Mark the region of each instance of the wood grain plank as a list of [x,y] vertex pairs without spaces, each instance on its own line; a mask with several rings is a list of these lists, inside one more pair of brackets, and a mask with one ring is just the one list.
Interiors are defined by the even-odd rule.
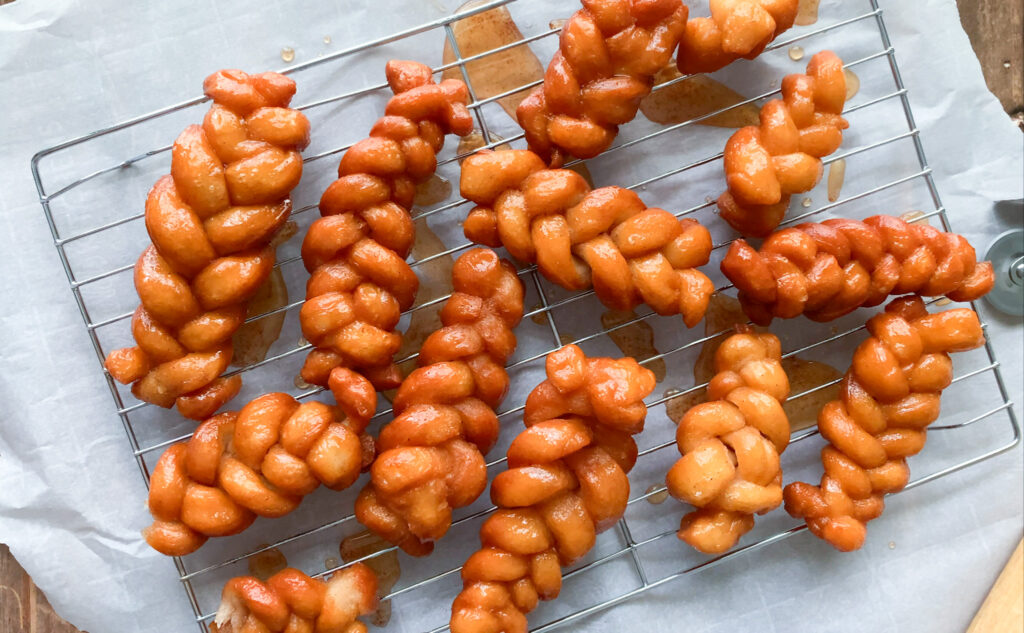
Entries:
[[963,26],[979,59],[988,87],[999,99],[1004,109],[1011,114],[1024,110],[1024,39],[1021,35],[1024,22],[1024,0],[957,0]]
[[968,629],[968,633],[1018,633],[1024,629],[1024,539],[1018,545],[1006,566],[1002,571]]
[[43,594],[34,584],[21,566],[15,559],[6,545],[0,544],[0,633],[81,633],[78,629],[69,624],[56,614]]

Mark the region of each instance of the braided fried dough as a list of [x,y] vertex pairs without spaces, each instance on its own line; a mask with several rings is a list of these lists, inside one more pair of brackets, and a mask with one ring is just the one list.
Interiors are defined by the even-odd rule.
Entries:
[[708,263],[711,247],[710,233],[693,219],[678,219],[665,210],[647,207],[635,192],[615,186],[591,190],[582,176],[568,169],[546,169],[538,155],[524,149],[477,153],[463,161],[460,185],[462,195],[477,204],[464,223],[464,232],[470,240],[493,247],[504,246],[515,258],[536,264],[547,279],[569,290],[580,290],[592,287],[603,304],[617,310],[630,310],[644,302],[661,315],[681,314],[689,328],[702,318],[714,286],[696,267]]
[[508,392],[509,380],[503,365],[517,346],[513,331],[523,314],[523,287],[512,265],[490,250],[477,248],[466,252],[453,264],[453,292],[439,315],[443,326],[425,341],[418,358],[419,367],[404,380],[393,402],[395,418],[381,431],[378,446],[380,452],[371,469],[371,480],[356,500],[356,517],[371,530],[415,556],[431,553],[434,541],[442,537],[450,527],[452,510],[474,502],[486,486],[487,474],[483,457],[495,443],[500,427],[494,411]]
[[373,571],[363,563],[356,563],[337,572],[328,581],[312,578],[295,568],[287,568],[273,575],[264,582],[252,576],[234,577],[226,583],[212,629],[213,633],[257,633],[261,632],[312,633],[366,633],[367,627],[355,618],[371,613],[376,607],[378,584]]
[[821,158],[833,153],[840,145],[848,122],[841,117],[846,97],[846,82],[841,59],[830,51],[822,51],[812,57],[804,74],[790,74],[782,82],[782,99],[771,100],[760,109],[760,125],[741,128],[727,142],[724,154],[724,168],[728,189],[717,201],[720,214],[734,229],[745,235],[763,237],[776,228],[784,217],[792,194],[809,191],[820,181],[823,169]]
[[672,496],[697,508],[683,517],[678,537],[703,553],[715,554],[726,551],[754,526],[753,514],[764,514],[782,504],[782,474],[778,458],[789,443],[790,426],[781,404],[789,395],[789,382],[781,364],[781,350],[778,338],[771,334],[759,334],[748,328],[743,328],[722,343],[715,355],[716,376],[708,384],[708,401],[690,409],[677,427],[677,446],[682,456],[667,473],[666,482]]
[[977,263],[974,248],[960,235],[943,232],[924,223],[909,223],[897,217],[878,215],[864,220],[832,219],[819,223],[807,223],[773,233],[757,252],[742,239],[734,242],[720,265],[722,272],[739,289],[739,298],[746,314],[758,325],[767,325],[774,317],[790,318],[803,314],[814,321],[830,321],[861,307],[879,305],[890,295],[915,294],[928,297],[945,296],[955,301],[972,301],[986,294],[995,283],[991,262]]
[[556,599],[561,587],[561,568],[584,556],[594,545],[597,534],[615,524],[624,513],[629,495],[628,473],[637,459],[637,448],[632,436],[642,430],[646,413],[643,399],[655,388],[654,374],[631,359],[589,358],[573,344],[547,355],[546,365],[547,379],[529,394],[523,418],[527,428],[514,439],[507,452],[509,469],[493,479],[490,496],[499,509],[480,526],[481,549],[471,555],[462,569],[464,588],[452,604],[451,633],[519,633],[528,630],[525,614],[533,610],[539,600]]
[[529,147],[552,166],[559,167],[571,156],[584,159],[596,156],[609,147],[617,134],[618,126],[634,119],[641,100],[652,90],[654,74],[667,64],[685,29],[688,9],[680,0],[582,0],[583,7],[563,25],[558,50],[547,68],[543,84],[535,88],[520,104],[517,110],[517,118],[525,132]]
[[255,398],[238,412],[227,412],[208,419],[199,426],[188,441],[173,445],[162,455],[152,473],[148,504],[155,522],[144,531],[145,540],[160,553],[181,556],[195,551],[210,537],[233,535],[244,530],[259,516],[280,517],[294,510],[304,498],[322,484],[337,491],[349,487],[373,458],[373,440],[363,432],[376,408],[376,393],[368,380],[346,368],[335,368],[328,383],[339,406],[333,407],[314,401],[300,403],[285,393],[271,393]]
[[447,80],[435,84],[429,67],[415,62],[392,61],[387,64],[386,77],[394,95],[367,138],[355,143],[343,156],[338,169],[339,178],[326,189],[319,204],[322,217],[312,224],[302,244],[302,258],[311,275],[300,317],[304,337],[316,347],[307,357],[300,376],[308,383],[325,386],[334,366],[352,367],[367,376],[377,389],[395,388],[402,378],[392,359],[402,341],[395,329],[401,313],[413,304],[419,281],[406,260],[414,240],[414,225],[410,215],[416,184],[429,178],[436,171],[437,157],[447,133],[465,135],[472,130],[472,118],[466,107],[467,89],[461,81]]
[[839,399],[826,404],[818,416],[818,428],[829,444],[821,451],[824,472],[819,486],[798,482],[787,485],[784,491],[785,509],[793,517],[805,519],[810,531],[843,552],[861,548],[866,537],[866,523],[882,514],[885,494],[902,490],[910,479],[906,458],[918,453],[924,446],[927,426],[939,416],[941,391],[952,382],[953,371],[949,353],[973,349],[984,344],[984,335],[976,314],[971,309],[961,308],[929,315],[920,297],[906,297],[893,300],[882,313],[875,316],[866,325],[872,336],[858,346],[851,367],[843,380]]
[[291,212],[290,192],[300,179],[303,164],[299,153],[309,142],[309,122],[301,112],[286,107],[295,91],[294,81],[276,73],[249,75],[239,70],[222,70],[205,78],[204,93],[214,101],[201,126],[191,124],[173,144],[170,175],[162,177],[147,195],[144,220],[152,243],[136,262],[134,282],[141,301],[132,318],[132,332],[137,346],[111,351],[104,364],[116,381],[132,385],[132,393],[141,400],[167,408],[175,405],[187,419],[205,419],[239,392],[241,377],[220,378],[232,358],[231,337],[245,319],[247,302],[269,276],[276,260],[271,241]]
[[710,0],[710,17],[690,19],[680,43],[677,59],[678,69],[685,74],[708,73],[718,70],[740,58],[754,59],[777,37],[792,26],[796,17],[799,4],[798,0]]

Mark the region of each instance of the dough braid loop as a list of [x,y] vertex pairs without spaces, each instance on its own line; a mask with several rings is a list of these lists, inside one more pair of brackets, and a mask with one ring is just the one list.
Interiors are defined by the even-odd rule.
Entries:
[[552,282],[572,291],[593,288],[600,301],[616,310],[629,310],[644,302],[661,315],[681,314],[687,326],[693,327],[703,316],[714,288],[707,276],[695,268],[708,262],[712,246],[709,232],[693,219],[679,219],[663,209],[647,207],[634,191],[618,187],[605,187],[592,190],[580,174],[568,169],[547,169],[537,155],[525,149],[478,153],[464,160],[460,183],[461,195],[477,204],[464,223],[464,233],[472,241],[494,247],[503,246],[517,259],[537,264],[542,274]]
[[977,263],[974,248],[960,235],[943,232],[924,223],[909,223],[897,217],[878,215],[864,220],[830,219],[820,223],[806,223],[774,233],[764,241],[760,250],[755,250],[743,240],[734,241],[721,264],[721,270],[739,291],[739,299],[747,315],[758,325],[768,325],[774,317],[792,318],[802,314],[815,321],[830,321],[860,308],[880,305],[890,295],[914,294],[927,297],[945,296],[954,301],[972,301],[986,294],[994,285],[994,272],[990,262]]
[[592,158],[608,148],[617,134],[618,126],[633,119],[643,98],[652,90],[654,75],[669,63],[672,53],[685,29],[688,9],[680,0],[582,0],[583,8],[572,15],[562,28],[558,50],[547,68],[543,84],[535,88],[520,104],[517,110],[517,119],[524,130],[529,147],[552,166],[559,167],[572,156],[583,159]]
[[258,517],[280,517],[293,511],[304,497],[322,485],[340,491],[350,486],[374,458],[374,442],[364,431],[376,408],[376,391],[364,377],[346,368],[335,368],[328,383],[338,405],[334,407],[315,401],[301,403],[285,393],[270,393],[254,399],[238,412],[226,412],[210,418],[200,425],[189,440],[168,447],[152,471],[148,504],[155,522],[143,531],[144,538],[153,548],[166,555],[183,556],[200,548],[209,537],[228,536],[244,531]]
[[132,385],[132,393],[141,400],[167,408],[175,405],[186,418],[204,420],[239,392],[241,377],[220,377],[232,360],[232,336],[246,318],[247,303],[269,276],[276,261],[272,240],[291,212],[290,192],[302,175],[301,151],[309,142],[309,122],[301,112],[287,107],[296,89],[293,80],[276,73],[249,75],[239,70],[222,70],[206,78],[203,92],[214,101],[202,124],[188,126],[172,145],[170,174],[159,179],[147,196],[144,219],[151,242],[135,264],[134,281],[141,303],[132,317],[132,333],[137,346],[111,351],[104,365],[117,381]]
[[410,214],[417,184],[429,178],[435,171],[446,133],[467,134],[472,130],[472,117],[466,107],[469,92],[461,81],[447,80],[435,84],[429,67],[415,62],[389,61],[386,68],[387,80],[394,94],[386,106],[385,116],[378,120],[367,137],[346,150],[338,169],[338,178],[325,191],[318,205],[322,216],[312,224],[302,244],[302,259],[310,275],[300,316],[303,335],[315,348],[307,357],[300,374],[307,383],[325,385],[334,366],[350,367],[366,375],[378,389],[395,388],[401,380],[401,373],[392,360],[401,343],[401,335],[395,331],[401,313],[413,305],[419,281],[406,259],[414,243],[415,227]]
[[326,633],[367,633],[367,627],[355,618],[371,613],[376,607],[378,586],[377,578],[369,567],[361,563],[356,563],[335,573],[326,581],[310,577],[295,568],[286,568],[263,581],[251,576],[234,577],[227,582],[222,592],[222,598],[211,630],[215,633],[240,633],[264,631],[291,633],[309,632]]
[[487,485],[487,473],[484,457],[498,438],[499,424],[495,411],[508,391],[509,379],[504,367],[516,346],[515,329],[523,315],[523,287],[512,265],[488,249],[475,248],[460,256],[452,268],[453,293],[439,314],[443,327],[429,336],[418,355],[418,367],[403,381],[393,402],[394,419],[381,430],[378,443],[379,455],[371,468],[371,479],[356,501],[356,518],[376,533],[413,555],[426,555],[450,527],[452,510],[474,502]]
[[822,158],[834,152],[840,145],[848,122],[841,116],[846,98],[846,84],[842,60],[830,51],[822,51],[812,57],[804,74],[787,75],[782,82],[782,99],[771,100],[760,109],[760,126],[747,126],[735,132],[727,142],[724,153],[724,168],[728,189],[717,201],[720,215],[736,230],[745,235],[763,237],[776,228],[784,218],[792,194],[809,191],[820,181],[823,171]]
[[805,520],[810,531],[843,552],[861,548],[866,536],[866,523],[882,514],[885,494],[902,490],[910,478],[906,459],[924,448],[927,427],[940,416],[940,392],[952,382],[953,370],[949,353],[973,349],[984,344],[984,334],[975,311],[964,307],[929,315],[920,297],[897,298],[866,324],[871,336],[856,348],[851,366],[841,383],[840,398],[825,405],[818,417],[818,428],[828,445],[821,451],[824,473],[818,486],[796,481],[784,489],[785,508],[790,515]]
[[561,587],[561,568],[580,558],[593,547],[597,534],[615,524],[623,516],[629,496],[628,474],[638,457],[633,435],[642,431],[646,410],[643,400],[655,387],[654,374],[631,359],[588,358],[573,344],[548,355],[546,363],[547,379],[529,394],[524,414],[525,428],[507,449],[508,469],[493,480],[490,495],[498,509],[480,526],[481,549],[474,553],[462,568],[464,587],[453,603],[450,625],[453,633],[526,633],[526,614],[535,608],[539,600],[556,599]]
[[753,514],[763,514],[776,508],[782,503],[782,474],[779,457],[789,443],[790,426],[782,405],[789,393],[789,382],[781,364],[781,348],[778,338],[771,334],[758,334],[748,328],[743,328],[720,344],[715,357],[716,374],[708,385],[708,401],[691,408],[684,416],[677,429],[677,447],[682,456],[669,471],[666,478],[668,491],[676,498],[697,508],[683,517],[678,537],[703,553],[721,553],[733,547],[754,525]]

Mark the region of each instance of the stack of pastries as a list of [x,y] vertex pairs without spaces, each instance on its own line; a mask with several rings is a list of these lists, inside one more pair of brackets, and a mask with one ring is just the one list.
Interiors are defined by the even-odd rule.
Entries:
[[[280,74],[220,70],[203,83],[213,104],[201,125],[189,126],[173,145],[171,169],[150,191],[144,213],[150,241],[134,269],[140,304],[131,321],[135,346],[110,352],[105,367],[140,399],[202,421],[189,440],[168,447],[153,469],[148,505],[155,521],[143,532],[149,545],[166,555],[189,555],[211,538],[238,534],[257,518],[285,516],[320,485],[340,491],[370,473],[354,507],[359,522],[414,557],[428,555],[452,524],[452,511],[474,502],[488,486],[486,455],[499,439],[499,409],[511,385],[505,366],[516,350],[525,292],[515,265],[488,248],[468,249],[451,267],[452,292],[439,312],[440,327],[421,345],[416,368],[405,376],[393,358],[401,346],[400,318],[415,302],[419,281],[407,260],[416,236],[411,210],[417,186],[433,176],[446,135],[471,133],[470,90],[460,80],[435,81],[429,66],[394,60],[384,70],[393,95],[369,135],[346,151],[301,246],[309,277],[300,316],[302,332],[313,348],[300,371],[304,381],[327,388],[335,403],[300,401],[285,393],[262,394],[236,412],[215,413],[241,389],[240,376],[224,374],[232,357],[231,338],[246,318],[248,303],[275,266],[273,239],[291,213],[290,192],[300,181],[310,122],[289,104],[296,83]],[[993,288],[993,270],[961,236],[882,214],[862,221],[837,218],[778,230],[794,193],[810,190],[821,179],[822,160],[843,142],[846,90],[843,62],[828,50],[782,82],[782,97],[761,107],[759,125],[739,129],[725,144],[720,216],[741,234],[765,239],[758,249],[737,238],[720,265],[756,325],[802,316],[824,322],[896,297],[870,320],[838,394],[818,415],[824,473],[819,484],[784,483],[780,458],[791,432],[783,405],[790,393],[779,338],[740,325],[717,349],[706,401],[685,412],[675,435],[680,457],[665,475],[669,494],[693,508],[682,517],[677,537],[703,553],[725,553],[754,527],[754,517],[782,506],[817,536],[846,552],[860,547],[887,494],[904,488],[910,475],[906,459],[921,450],[953,371],[949,354],[984,344],[978,317],[968,307],[928,314],[922,296],[972,302]],[[631,189],[593,186],[563,163],[606,151],[674,53],[681,73],[713,72],[741,58],[754,59],[795,21],[797,0],[711,0],[710,16],[690,19],[681,0],[587,0],[567,22],[543,80],[516,111],[530,149],[482,150],[463,161],[459,190],[474,205],[462,227],[470,241],[507,252],[565,290],[591,290],[611,310],[631,310],[642,304],[691,328],[703,319],[714,286],[704,272],[713,244],[702,224],[647,205]],[[526,632],[526,613],[559,595],[563,568],[589,553],[600,533],[623,517],[654,374],[630,358],[591,357],[569,344],[546,355],[546,379],[530,392],[503,470],[492,479],[489,495],[496,508],[480,526],[480,547],[461,568],[463,587],[451,606],[453,633]],[[324,581],[289,568],[264,580],[238,576],[226,584],[214,627],[218,631],[366,631],[356,617],[370,613],[379,597],[374,572],[357,562]],[[393,389],[391,419],[373,437],[367,428],[378,409],[378,391]]]

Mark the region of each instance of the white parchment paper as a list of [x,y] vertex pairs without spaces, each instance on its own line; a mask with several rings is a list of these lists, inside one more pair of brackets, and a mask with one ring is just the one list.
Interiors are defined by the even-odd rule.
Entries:
[[[29,173],[30,156],[44,147],[197,95],[204,76],[221,67],[255,71],[282,68],[281,48],[292,47],[298,63],[452,13],[456,0],[307,3],[188,0],[173,3],[51,0],[20,0],[0,10],[0,289],[0,540],[8,545],[63,617],[90,631],[195,631],[194,617],[171,561],[148,549],[138,533],[149,521],[142,481],[55,250]],[[842,555],[805,533],[658,588],[640,598],[577,623],[592,630],[787,631],[962,631],[1022,533],[1022,452],[1018,450],[893,498],[885,515],[870,525],[868,545],[856,553]],[[1022,137],[987,90],[952,0],[884,1],[882,6],[925,148],[953,227],[968,236],[982,254],[996,234],[1022,224],[1021,208],[1022,188]],[[141,210],[147,188],[169,163],[165,154],[75,189],[53,203],[59,230],[67,236]],[[591,163],[597,184],[630,184],[717,151],[730,131],[692,126]],[[384,61],[395,56],[440,64],[442,35],[435,31],[298,74],[298,104],[381,82]],[[81,175],[171,142],[181,127],[202,117],[200,106],[49,159],[41,167],[50,192]],[[247,533],[205,547],[185,562],[190,571],[348,514],[356,489],[340,494],[318,491],[288,518],[259,522]],[[926,450],[911,463],[915,475],[927,474],[1008,441],[1010,428],[1003,414],[963,431],[933,433]],[[639,583],[627,556],[567,581],[563,597],[530,616],[538,624],[629,590]],[[315,110],[312,155],[363,137],[387,96],[380,92]],[[68,247],[79,279],[132,262],[144,241],[143,227],[136,220],[96,241],[84,239]],[[852,195],[919,170],[909,138],[850,158],[844,194]],[[459,580],[456,575],[398,597],[389,631],[425,631],[443,624]],[[673,209],[693,206],[721,191],[720,165],[714,164],[647,186],[641,193],[648,202]],[[459,564],[474,547],[478,522],[456,526],[430,559],[403,558],[401,587]],[[1020,322],[981,307],[1013,400],[1022,399],[1022,332]],[[853,113],[843,149],[863,147],[908,130],[897,98]],[[719,74],[732,87],[752,96],[778,86],[780,76],[803,68],[779,50]],[[855,217],[933,207],[921,178],[828,212]],[[873,18],[802,42],[809,54],[828,46],[850,61],[883,50]],[[1000,404],[990,376],[955,384],[945,398],[942,423],[953,424]],[[290,563],[313,573],[336,559],[339,539],[360,529],[352,521],[282,548]],[[127,311],[136,304],[129,272],[82,290],[96,322]],[[635,503],[627,513],[637,541],[672,527],[684,510],[672,500],[658,506]],[[545,30],[550,19],[569,17],[576,4],[520,0],[509,7],[526,36]],[[644,552],[654,579],[705,560],[669,537]],[[144,447],[191,431],[173,412],[152,411],[132,421]],[[269,371],[253,372],[236,404],[267,389],[290,390],[300,354]],[[316,202],[337,162],[336,155],[310,164],[295,195],[296,207]],[[555,315],[562,333],[578,338],[597,331],[600,306],[588,303]],[[855,68],[862,81],[861,103],[894,90],[885,57]],[[242,561],[195,580],[201,610],[211,612],[225,578],[247,571]],[[635,496],[660,479],[675,453],[665,449],[642,461],[631,476]],[[817,476],[814,439],[786,452],[787,479]],[[551,346],[547,326],[524,320],[516,360],[539,354]],[[830,326],[810,326],[801,320],[777,326],[787,349],[831,334]],[[671,320],[655,318],[656,344],[664,351],[700,336]],[[670,356],[664,388],[691,386],[694,351]],[[870,11],[869,2],[822,1],[820,26]],[[541,364],[533,361],[514,371],[510,408],[540,379]],[[670,439],[674,429],[657,406],[639,443],[646,448]],[[430,218],[429,225],[450,247],[458,243],[460,209]],[[745,543],[795,524],[783,512],[762,519]],[[128,342],[125,321],[98,332],[106,349]],[[857,340],[855,336],[820,354],[842,368]],[[485,114],[502,136],[516,134],[515,124],[492,105]],[[294,347],[299,330],[293,313],[272,353]],[[621,534],[603,534],[589,561],[621,547]],[[956,359],[958,374],[987,365],[983,352]],[[300,294],[305,273],[295,264],[285,272],[293,297]],[[706,208],[698,216],[720,241],[730,235]],[[658,128],[641,118],[623,129],[623,141]],[[507,416],[498,456],[521,425]],[[618,353],[607,339],[585,345],[589,353]],[[550,37],[533,47],[545,64],[555,45]],[[864,321],[860,313],[835,325],[843,330]],[[297,254],[300,237],[282,247],[282,256]],[[822,205],[824,184],[808,195]],[[458,168],[451,164],[441,172],[455,181]],[[531,288],[527,308],[539,300]],[[298,220],[303,230],[314,211]],[[487,505],[485,499],[458,516]]]

